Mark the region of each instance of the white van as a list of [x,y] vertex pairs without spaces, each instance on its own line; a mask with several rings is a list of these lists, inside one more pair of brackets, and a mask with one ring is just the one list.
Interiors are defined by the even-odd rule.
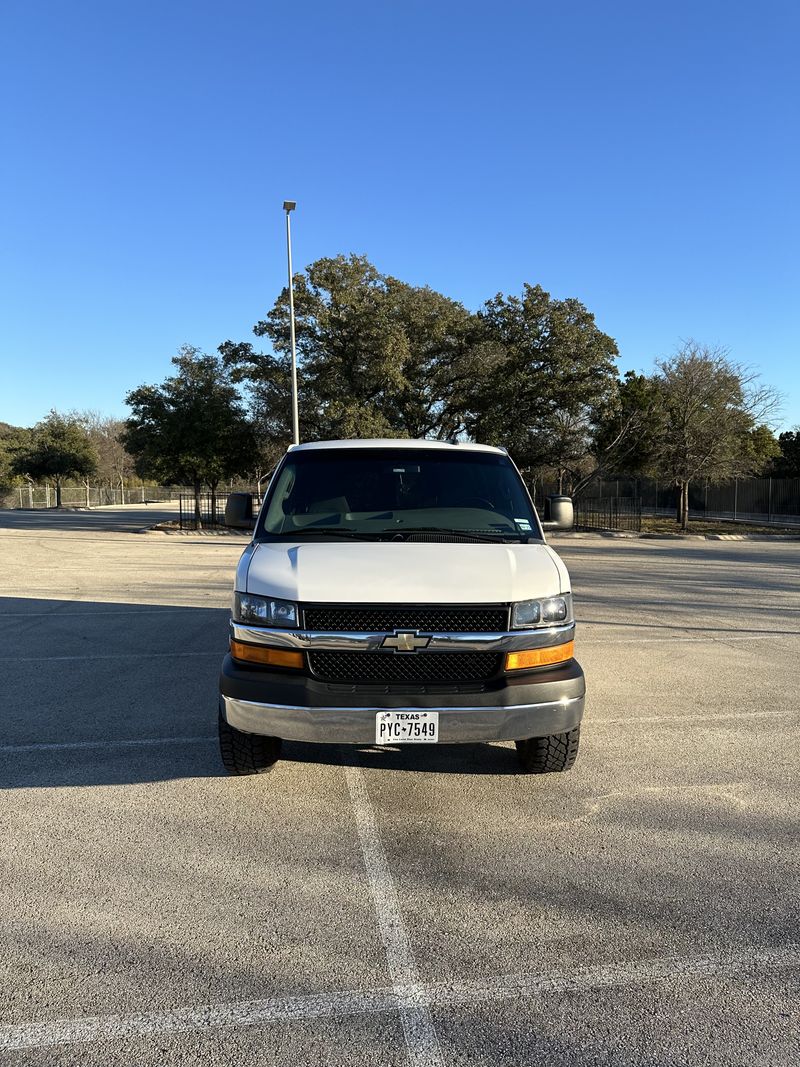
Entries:
[[[541,522],[518,471],[504,449],[474,444],[389,439],[314,442],[290,448],[276,470],[236,573],[228,654],[221,670],[219,727],[222,758],[230,774],[267,772],[279,757],[282,740],[367,745],[515,741],[522,769],[534,773],[569,770],[576,758],[585,697],[584,675],[574,656],[574,622],[570,580],[564,563],[545,541]],[[548,525],[571,526],[571,507],[567,501],[561,520]]]

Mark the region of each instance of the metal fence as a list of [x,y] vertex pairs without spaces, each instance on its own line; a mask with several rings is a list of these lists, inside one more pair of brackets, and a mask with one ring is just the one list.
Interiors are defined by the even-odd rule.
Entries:
[[[689,488],[689,519],[726,520],[780,526],[800,526],[800,479],[738,479],[719,485],[702,482],[692,483]],[[594,482],[575,497],[576,526],[583,528],[641,532],[642,514],[672,516],[676,514],[678,491],[674,486],[652,479],[621,478]],[[180,528],[195,529],[194,497],[184,488],[144,488],[147,500],[180,499]],[[201,495],[201,526],[222,527],[227,491],[218,495],[213,509],[211,493]],[[556,486],[540,482],[532,487],[539,512],[543,515],[544,499]],[[253,493],[255,514],[259,505],[259,496]],[[156,496],[160,492],[171,495]]]
[[641,532],[642,520],[642,502],[640,498],[632,497],[607,497],[602,498],[598,497],[579,497],[574,501],[575,515],[575,525],[577,529]]
[[[689,484],[689,518],[726,520],[769,525],[800,526],[800,479],[749,478],[733,480],[723,484],[713,485],[703,481]],[[677,507],[678,490],[673,486],[650,479],[615,479],[598,482],[592,488],[592,494],[602,499],[609,497],[640,497],[645,514],[674,515]]]
[[[199,527],[194,494],[188,494],[184,493],[179,495],[179,523],[181,529],[194,530],[200,528],[223,528],[225,509],[229,493],[225,492],[213,496],[209,493],[201,493],[199,499]],[[253,515],[257,515],[260,504],[260,498],[258,494],[252,493]]]
[[[181,493],[187,491],[185,487],[139,486],[116,488],[80,485],[64,485],[62,489],[62,507],[92,507],[113,505],[161,502],[178,499]],[[46,483],[42,485],[32,485],[12,488],[5,493],[2,506],[9,508],[42,509],[56,506],[56,489],[54,484]]]

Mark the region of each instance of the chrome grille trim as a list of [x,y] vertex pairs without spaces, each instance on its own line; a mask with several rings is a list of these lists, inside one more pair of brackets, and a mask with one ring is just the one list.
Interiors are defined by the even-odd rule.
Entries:
[[[365,632],[337,632],[258,627],[230,621],[231,638],[246,643],[301,651],[328,650],[376,652],[380,650],[386,635],[395,631]],[[434,654],[438,652],[508,652],[559,645],[574,638],[575,623],[538,629],[485,633],[419,631],[431,639],[424,654]],[[407,657],[423,654],[419,652],[394,652],[386,654]]]

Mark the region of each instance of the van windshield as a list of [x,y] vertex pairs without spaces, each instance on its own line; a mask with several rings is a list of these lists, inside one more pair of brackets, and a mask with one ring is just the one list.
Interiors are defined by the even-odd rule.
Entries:
[[443,539],[486,541],[518,541],[530,538],[541,539],[540,528],[526,490],[515,467],[504,454],[472,451],[453,446],[452,451],[440,449],[321,449],[289,453],[274,477],[256,530],[256,539],[289,540],[342,537],[368,540]]

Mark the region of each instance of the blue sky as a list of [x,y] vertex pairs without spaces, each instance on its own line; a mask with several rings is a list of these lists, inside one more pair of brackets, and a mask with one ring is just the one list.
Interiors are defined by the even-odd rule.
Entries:
[[583,301],[621,348],[620,368],[649,369],[684,337],[725,347],[786,394],[781,427],[800,424],[800,270],[799,7],[789,2],[560,3],[427,0],[303,3],[6,0],[0,42],[0,152],[0,420],[28,425],[56,406],[124,414],[124,392],[170,373],[170,358],[184,341],[212,351],[224,339],[252,339],[251,327],[272,303],[285,279],[283,198],[299,201],[293,221],[296,268],[339,251],[365,253],[383,270],[415,284],[428,284],[474,308],[498,291],[518,292],[525,280]]

